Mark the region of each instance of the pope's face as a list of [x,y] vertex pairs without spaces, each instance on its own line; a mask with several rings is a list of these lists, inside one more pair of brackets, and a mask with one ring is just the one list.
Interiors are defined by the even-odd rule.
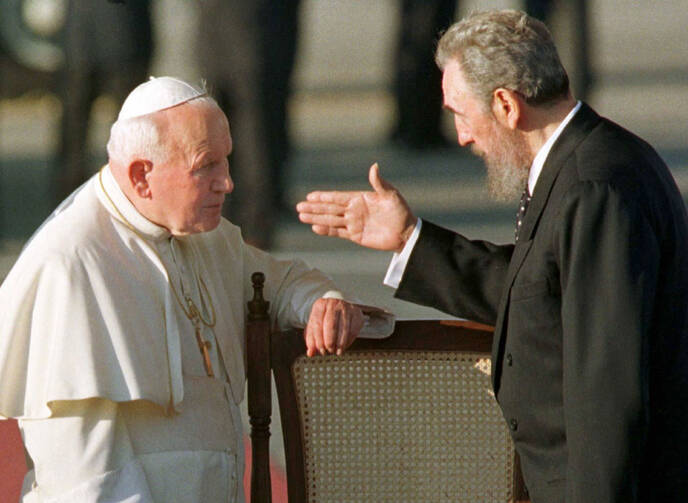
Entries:
[[146,178],[150,192],[150,218],[156,223],[165,227],[175,236],[210,231],[219,225],[225,195],[233,190],[233,183],[229,174],[228,157],[233,147],[227,119],[219,108],[209,105],[196,106],[182,105],[170,110],[161,118],[160,131],[168,157],[166,162],[155,165]]

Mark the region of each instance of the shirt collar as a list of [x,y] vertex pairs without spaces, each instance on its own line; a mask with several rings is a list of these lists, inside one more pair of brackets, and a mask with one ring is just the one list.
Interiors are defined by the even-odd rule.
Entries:
[[104,205],[113,216],[115,218],[125,224],[129,224],[139,233],[145,237],[154,241],[162,240],[170,237],[171,235],[167,229],[152,222],[142,215],[125,195],[112,174],[109,165],[105,165],[98,175],[101,181],[98,192]]
[[558,126],[553,133],[539,150],[534,159],[529,171],[528,184],[529,193],[532,195],[538,179],[548,155],[553,145],[561,134],[563,130],[581,107],[582,105],[581,101],[577,101],[575,106]]

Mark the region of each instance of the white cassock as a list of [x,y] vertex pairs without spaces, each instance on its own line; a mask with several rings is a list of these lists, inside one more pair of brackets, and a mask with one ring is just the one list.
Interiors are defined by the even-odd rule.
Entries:
[[[67,502],[109,501],[144,502],[242,502],[243,444],[238,405],[243,397],[245,378],[244,323],[248,301],[252,297],[251,274],[257,270],[266,274],[265,298],[270,301],[271,317],[280,327],[304,326],[313,302],[336,287],[326,276],[298,261],[280,261],[242,242],[239,229],[223,218],[217,230],[178,238],[143,217],[125,197],[106,166],[55,211],[27,245],[0,289],[0,417],[17,417],[25,445],[34,463],[24,482],[24,501]],[[201,311],[201,336],[210,343],[209,357],[215,377],[208,377],[192,323],[175,295],[182,301],[187,295]]]

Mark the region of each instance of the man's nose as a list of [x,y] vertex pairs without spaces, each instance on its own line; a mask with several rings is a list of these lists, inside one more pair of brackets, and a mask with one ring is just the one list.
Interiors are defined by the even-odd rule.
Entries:
[[473,142],[472,136],[466,131],[462,129],[457,129],[457,139],[460,146],[464,147],[468,145]]
[[217,192],[230,193],[234,190],[234,184],[232,179],[229,173],[225,173],[221,178],[215,180],[213,185],[212,190]]
[[469,131],[461,121],[455,116],[454,119],[454,124],[457,135],[457,140],[459,145],[463,147],[473,142],[472,136]]
[[224,180],[224,189],[225,193],[231,193],[234,189],[234,184],[232,179],[230,175],[228,173]]

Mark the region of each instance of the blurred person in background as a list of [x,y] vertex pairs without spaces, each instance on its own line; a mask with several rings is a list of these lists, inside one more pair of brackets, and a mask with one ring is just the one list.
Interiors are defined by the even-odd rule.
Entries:
[[57,154],[52,169],[52,181],[53,207],[89,178],[92,174],[93,161],[87,144],[93,102],[99,97],[105,94],[112,96],[119,107],[130,90],[147,77],[153,49],[150,0],[123,1],[83,0],[67,0],[67,9],[62,36],[62,43],[65,59],[58,73],[56,93],[62,106]]
[[[572,17],[566,21],[571,25],[570,29],[572,57],[571,86],[573,91],[580,100],[587,100],[593,83],[593,78],[589,53],[590,37],[587,0],[574,0],[569,3]],[[524,4],[525,12],[548,25],[550,29],[553,16],[553,10],[556,5],[555,0],[525,0]]]
[[291,206],[286,204],[287,162],[290,151],[287,108],[298,37],[299,0],[287,0],[276,2],[268,0],[206,0],[199,3],[200,16],[198,46],[203,74],[207,76],[209,86],[221,107],[233,120],[233,132],[237,146],[232,158],[234,180],[238,189],[236,194],[229,197],[224,214],[242,228],[246,241],[260,248],[268,248],[273,244],[274,227],[283,212],[293,213]]
[[453,23],[457,6],[457,0],[402,0],[400,26],[397,42],[395,65],[396,71],[393,88],[396,107],[396,116],[394,129],[392,133],[392,141],[400,146],[415,149],[435,148],[449,146],[450,142],[442,135],[442,110],[441,73],[432,59],[440,33]]
[[[400,26],[397,42],[393,91],[396,107],[395,125],[391,137],[393,142],[403,147],[421,149],[452,146],[442,133],[442,108],[441,73],[432,60],[439,37],[454,21],[460,3],[455,0],[402,0]],[[586,99],[592,83],[592,78],[589,59],[589,35],[586,0],[575,0],[572,4],[572,25],[573,77],[572,88],[580,99]],[[554,0],[525,0],[524,9],[530,15],[548,24],[553,18]]]

